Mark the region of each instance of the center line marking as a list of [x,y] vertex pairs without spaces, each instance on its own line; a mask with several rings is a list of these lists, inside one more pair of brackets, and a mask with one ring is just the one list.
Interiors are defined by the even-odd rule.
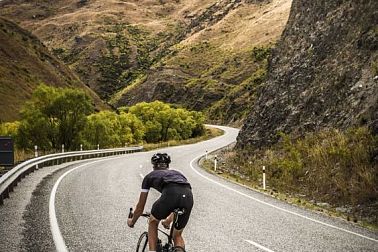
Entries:
[[255,246],[256,247],[257,247],[265,251],[270,252],[274,252],[274,251],[267,248],[257,243],[250,240],[244,240],[247,242]]

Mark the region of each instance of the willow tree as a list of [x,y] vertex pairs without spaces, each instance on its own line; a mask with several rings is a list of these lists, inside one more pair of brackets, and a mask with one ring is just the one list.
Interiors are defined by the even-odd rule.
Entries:
[[56,88],[47,86],[42,84],[34,91],[31,100],[26,103],[21,112],[21,119],[19,129],[19,145],[24,148],[33,148],[34,145],[37,145],[44,149],[59,149],[63,143],[66,149],[77,149],[80,142],[80,132],[85,128],[87,121],[87,116],[94,110],[91,99],[82,90],[67,88]]

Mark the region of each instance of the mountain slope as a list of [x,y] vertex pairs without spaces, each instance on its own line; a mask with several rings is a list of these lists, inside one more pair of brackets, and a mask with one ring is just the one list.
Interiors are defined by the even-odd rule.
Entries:
[[0,121],[11,121],[19,118],[19,111],[27,99],[31,98],[31,94],[36,86],[42,83],[59,87],[73,87],[85,89],[88,94],[92,97],[99,108],[104,108],[106,107],[96,94],[87,87],[65,66],[49,53],[48,49],[34,36],[29,32],[21,28],[12,22],[0,17],[0,117]]
[[266,58],[257,60],[253,56],[256,50],[268,51],[279,37],[287,21],[291,0],[177,0],[154,1],[147,0],[137,1],[101,1],[97,0],[85,1],[62,0],[58,1],[6,1],[0,3],[2,7],[0,12],[32,31],[60,58],[70,66],[80,77],[86,83],[102,97],[116,106],[132,105],[140,101],[151,101],[157,99],[178,104],[189,108],[207,111],[212,120],[222,122],[234,122],[243,119],[249,109],[254,97],[254,91],[265,77],[267,53],[263,53]]
[[[146,100],[152,101],[157,99],[179,104],[198,110],[206,110],[210,119],[220,123],[236,123],[244,118],[254,99],[254,91],[261,83],[265,77],[266,69],[266,58],[269,54],[269,49],[278,38],[286,22],[288,12],[290,8],[291,1],[219,1],[201,12],[191,14],[191,21],[188,26],[186,39],[171,48],[172,52],[154,65],[150,69],[147,75],[130,87],[120,92],[112,101],[118,106],[125,104],[129,105],[139,101]],[[259,50],[264,52],[265,58],[256,59],[254,54]]]
[[274,143],[278,140],[278,132],[282,132],[300,135],[310,131],[315,131],[330,127],[345,129],[356,126],[365,125],[370,126],[377,135],[378,131],[378,11],[378,2],[366,0],[362,1],[314,1],[294,0],[291,11],[289,20],[282,37],[273,52],[270,64],[267,83],[259,89],[257,101],[238,138],[238,146],[256,148]]
[[0,2],[0,11],[2,15],[13,20],[39,37],[47,47],[68,64],[80,77],[86,83],[103,98],[109,99],[114,92],[124,87],[140,73],[146,71],[154,59],[160,52],[176,42],[181,33],[180,23],[183,19],[179,12],[191,12],[185,7],[201,8],[211,1],[190,1],[183,3],[174,0],[166,1],[152,1],[148,0],[136,1],[120,1],[116,0],[104,1],[99,0],[83,1],[70,0],[48,1],[27,0],[5,1]]

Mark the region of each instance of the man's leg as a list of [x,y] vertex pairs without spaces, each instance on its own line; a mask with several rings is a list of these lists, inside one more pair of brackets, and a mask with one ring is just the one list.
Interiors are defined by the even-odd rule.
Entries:
[[174,229],[173,234],[173,236],[174,246],[178,247],[177,246],[184,248],[185,248],[185,244],[184,240],[182,236],[183,229],[179,230]]
[[149,247],[149,251],[156,251],[157,242],[158,238],[158,227],[160,220],[156,219],[152,214],[149,219],[148,238]]

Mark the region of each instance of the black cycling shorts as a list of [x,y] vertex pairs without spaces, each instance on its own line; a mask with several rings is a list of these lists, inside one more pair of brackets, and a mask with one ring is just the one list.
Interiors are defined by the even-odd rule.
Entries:
[[190,185],[187,185],[170,183],[163,188],[162,193],[159,199],[152,205],[151,213],[156,219],[161,220],[167,218],[175,209],[180,208],[184,208],[184,214],[179,216],[177,224],[174,229],[180,230],[184,228],[188,222],[193,205],[193,197]]

